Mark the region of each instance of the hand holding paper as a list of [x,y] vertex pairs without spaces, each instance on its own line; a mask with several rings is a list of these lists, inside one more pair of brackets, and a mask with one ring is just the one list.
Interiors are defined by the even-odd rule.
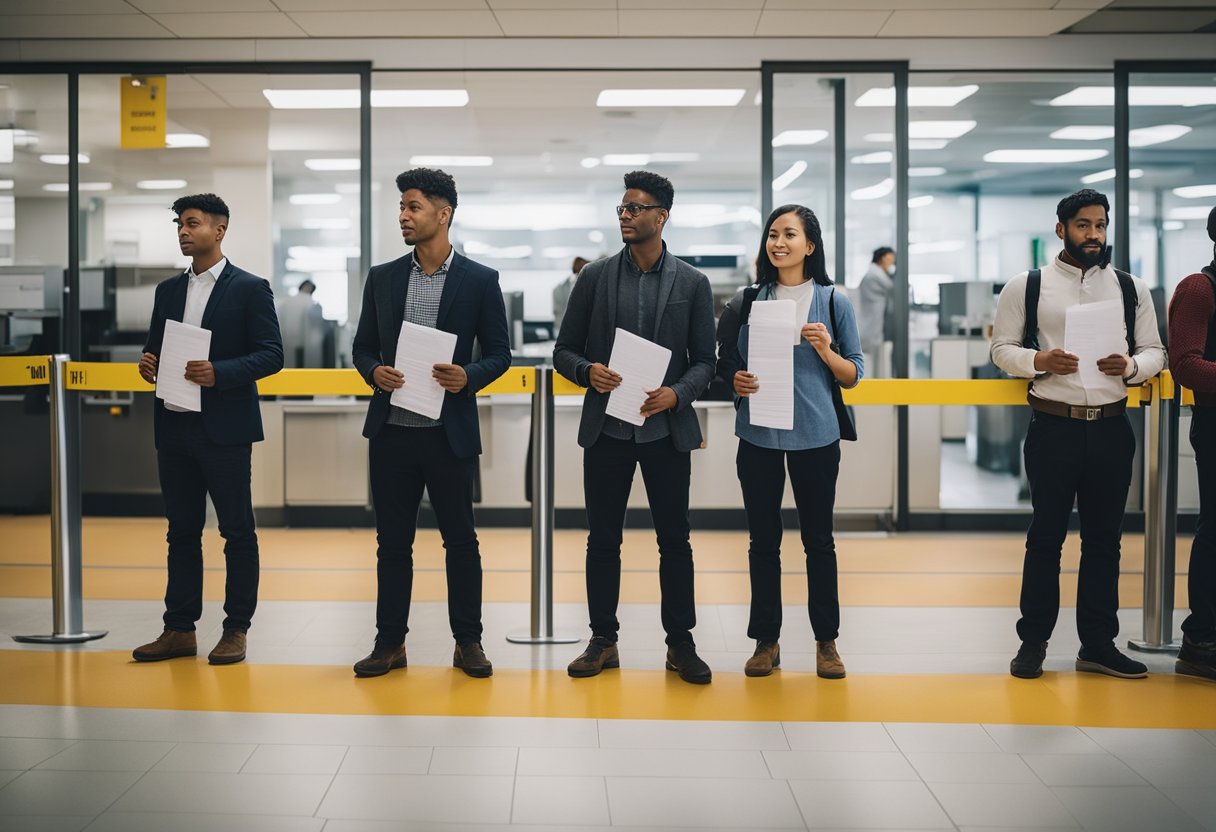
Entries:
[[1104,371],[1098,367],[1099,360],[1124,353],[1126,349],[1126,341],[1124,337],[1123,308],[1120,299],[1094,303],[1073,305],[1067,308],[1065,322],[1065,349],[1077,355],[1080,380],[1084,386],[1100,386],[1104,380]]
[[750,423],[757,426],[788,430],[793,428],[793,364],[794,350],[788,334],[794,334],[793,344],[799,343],[802,329],[796,323],[796,306],[793,300],[776,300],[754,303],[749,316],[748,345],[748,369],[755,377],[758,389],[748,397]]
[[620,385],[610,393],[606,408],[607,414],[636,426],[642,426],[646,420],[641,411],[650,391],[660,388],[671,358],[671,350],[637,336],[617,327],[612,351],[609,361],[609,369],[620,376]]
[[438,419],[441,414],[445,391],[433,374],[433,367],[438,364],[451,364],[457,341],[457,334],[407,322],[403,322],[398,342],[395,365],[403,376],[403,385],[392,392],[390,403],[432,419]]
[[157,368],[156,396],[167,403],[195,412],[201,412],[201,389],[198,384],[186,378],[187,363],[191,361],[208,361],[212,333],[208,330],[167,319]]

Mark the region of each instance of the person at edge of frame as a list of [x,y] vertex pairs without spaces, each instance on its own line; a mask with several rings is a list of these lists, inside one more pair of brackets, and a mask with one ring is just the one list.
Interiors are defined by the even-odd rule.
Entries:
[[[491,677],[493,668],[482,647],[482,567],[473,509],[477,459],[482,450],[475,393],[508,371],[511,359],[507,320],[497,272],[456,253],[448,237],[458,199],[454,178],[442,170],[418,168],[401,173],[395,181],[400,194],[399,223],[403,240],[413,251],[391,262],[373,266],[366,279],[358,327],[353,340],[352,357],[356,369],[373,390],[362,435],[369,439],[370,482],[377,534],[377,633],[371,653],[353,665],[357,677],[376,677],[407,665],[405,644],[413,583],[413,552],[419,508],[424,488],[429,496],[445,550],[449,622],[454,641],[453,666],[476,678]],[[433,365],[432,376],[445,391],[439,420],[395,406],[390,396],[405,385],[404,373],[394,366],[403,321],[457,334],[452,362]],[[481,357],[473,361],[474,341],[480,345]]]
[[[1010,665],[1011,675],[1020,678],[1040,677],[1048,643],[1059,616],[1061,551],[1075,502],[1078,511],[1081,545],[1076,611],[1077,630],[1081,644],[1075,670],[1128,679],[1146,677],[1147,667],[1116,649],[1120,544],[1136,442],[1126,412],[1127,387],[1140,384],[1162,371],[1165,358],[1148,289],[1142,280],[1118,274],[1111,266],[1107,235],[1110,205],[1105,195],[1085,188],[1062,199],[1057,206],[1056,234],[1063,241],[1063,251],[1041,270],[1036,332],[1026,331],[1028,272],[1020,273],[1005,285],[998,300],[991,347],[992,362],[1012,376],[1032,379],[1027,400],[1033,410],[1023,449],[1034,514],[1027,534],[1017,633],[1022,643]],[[1096,359],[1097,374],[1082,373],[1077,355],[1065,349],[1066,310],[1076,305],[1120,300],[1126,320],[1130,298],[1134,298],[1133,333],[1121,326],[1124,336],[1135,344],[1134,354],[1115,353]]]
[[239,268],[226,258],[221,249],[231,215],[223,199],[210,193],[181,197],[173,203],[179,248],[192,262],[187,270],[156,286],[151,324],[138,371],[144,380],[155,384],[167,320],[211,330],[209,359],[187,361],[184,378],[200,386],[201,411],[192,412],[157,398],[154,404],[154,432],[160,480],[168,526],[167,582],[163,633],[154,641],[133,650],[135,661],[146,662],[197,655],[196,624],[203,611],[203,564],[202,539],[208,494],[215,508],[226,561],[223,635],[208,657],[209,664],[234,664],[246,659],[247,635],[256,606],[259,581],[259,551],[251,493],[252,443],[264,440],[256,381],[281,370],[285,361],[271,284]]
[[[712,670],[697,654],[691,630],[695,627],[694,566],[690,538],[689,499],[692,450],[702,446],[702,435],[692,404],[712,380],[715,365],[713,297],[707,276],[669,252],[661,236],[673,206],[674,188],[667,178],[644,170],[624,175],[625,192],[616,212],[624,248],[615,255],[586,265],[574,285],[554,350],[554,366],[561,375],[586,388],[577,442],[584,448],[584,491],[589,527],[586,560],[586,580],[591,636],[585,651],[567,666],[570,677],[589,677],[619,666],[618,648],[621,553],[627,502],[636,470],[640,465],[657,537],[662,621],[667,643],[666,667],[688,683],[709,684]],[[617,327],[672,350],[662,385],[648,393],[640,411],[645,420],[640,428],[605,414],[608,398],[622,377],[608,367]]]
[[[1199,486],[1200,510],[1191,552],[1188,574],[1188,595],[1190,614],[1182,623],[1183,639],[1175,667],[1177,673],[1216,681],[1216,460],[1213,456],[1216,452],[1216,249],[1214,245],[1212,262],[1182,280],[1175,289],[1168,312],[1171,373],[1176,381],[1194,392],[1195,401],[1191,413],[1190,441],[1195,452]],[[1216,244],[1216,207],[1208,215],[1207,230],[1209,238]]]
[[[851,304],[844,294],[836,295],[827,271],[819,220],[806,206],[791,204],[775,208],[766,221],[756,262],[757,286],[740,290],[725,309],[718,326],[718,374],[735,390],[738,406],[735,431],[738,438],[737,467],[748,523],[751,596],[748,637],[757,641],[754,655],[745,662],[745,675],[756,677],[769,676],[780,663],[779,637],[782,624],[780,547],[783,534],[781,506],[788,467],[806,560],[809,616],[816,643],[816,673],[823,679],[842,679],[847,672],[836,646],[840,623],[833,513],[840,459],[840,429],[834,407],[832,384],[851,389],[863,378],[864,363],[856,318]],[[784,298],[795,302],[802,342],[793,348],[794,427],[787,430],[751,425],[748,399],[760,389],[763,380],[747,370],[748,334],[747,316],[752,303]],[[841,354],[831,349],[835,332]]]

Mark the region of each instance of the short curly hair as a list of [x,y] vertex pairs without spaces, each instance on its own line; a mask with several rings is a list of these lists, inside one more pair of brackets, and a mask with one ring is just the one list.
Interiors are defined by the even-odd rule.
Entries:
[[641,190],[654,198],[657,204],[670,211],[672,207],[674,198],[674,189],[671,182],[667,178],[653,172],[638,170],[624,174],[624,183],[626,190],[633,189]]
[[419,190],[429,199],[443,199],[451,206],[453,214],[457,206],[458,196],[455,181],[451,175],[440,169],[416,168],[400,173],[395,180],[399,192],[403,193],[408,190],[415,189]]
[[230,212],[226,203],[218,196],[212,193],[189,195],[181,197],[172,204],[171,209],[179,217],[187,210],[196,209],[208,215],[223,217],[226,221],[230,219]]
[[1098,191],[1086,188],[1077,191],[1061,200],[1057,206],[1056,213],[1059,222],[1065,225],[1083,208],[1095,205],[1102,206],[1109,220],[1110,205],[1106,196]]

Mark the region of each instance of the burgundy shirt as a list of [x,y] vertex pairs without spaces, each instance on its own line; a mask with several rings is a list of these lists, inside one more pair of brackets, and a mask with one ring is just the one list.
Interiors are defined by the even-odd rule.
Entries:
[[1170,370],[1178,383],[1194,391],[1196,404],[1203,406],[1216,407],[1216,362],[1204,358],[1209,325],[1216,310],[1216,295],[1207,276],[1202,273],[1194,273],[1183,279],[1174,291],[1168,311],[1169,357]]

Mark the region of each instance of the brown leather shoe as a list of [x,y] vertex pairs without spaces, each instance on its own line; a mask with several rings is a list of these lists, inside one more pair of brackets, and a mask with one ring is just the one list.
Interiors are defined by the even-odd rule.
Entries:
[[816,658],[817,675],[822,678],[829,679],[838,679],[845,678],[846,674],[845,667],[835,645],[835,640],[829,641],[817,641]]
[[132,653],[134,660],[142,662],[160,661],[178,657],[197,656],[196,635],[194,631],[180,631],[165,629],[161,635],[154,641],[136,648]]
[[246,657],[246,632],[239,630],[225,630],[220,640],[208,656],[209,663],[213,665],[221,665],[242,662]]
[[392,646],[386,646],[376,643],[371,653],[354,664],[353,669],[356,676],[361,678],[381,676],[386,674],[393,669],[403,668],[407,666],[407,660],[406,649],[404,645]]
[[568,675],[577,678],[583,678],[597,675],[604,669],[619,668],[619,654],[617,645],[606,638],[601,636],[593,636],[584,652],[568,665]]
[[463,646],[458,644],[454,648],[453,667],[462,669],[469,677],[484,678],[492,676],[493,670],[492,665],[479,642]]
[[780,666],[780,650],[778,642],[766,642],[758,641],[754,654],[745,662],[745,675],[752,677],[770,676],[774,668]]

